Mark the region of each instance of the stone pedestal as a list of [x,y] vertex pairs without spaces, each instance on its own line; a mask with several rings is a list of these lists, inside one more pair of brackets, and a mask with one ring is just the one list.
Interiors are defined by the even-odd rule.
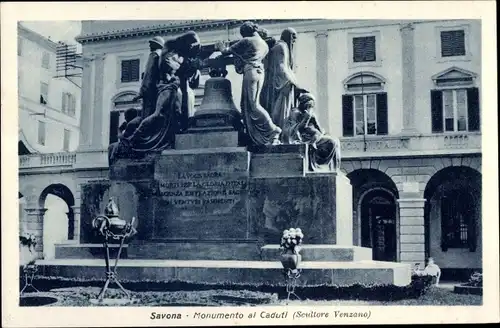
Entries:
[[283,282],[279,245],[282,231],[292,227],[301,228],[305,235],[303,249],[303,276],[307,277],[300,285],[396,284],[405,285],[410,282],[410,265],[371,261],[371,249],[352,246],[352,190],[349,180],[341,173],[333,172],[319,173],[310,171],[307,145],[285,145],[269,147],[239,147],[239,137],[230,130],[216,132],[212,130],[200,133],[191,131],[177,137],[177,149],[151,155],[141,160],[119,160],[109,168],[109,181],[96,181],[82,186],[81,245],[61,245],[56,252],[57,260],[43,262],[43,274],[52,274],[55,270],[61,275],[73,276],[82,270],[70,267],[75,258],[96,270],[95,275],[102,275],[97,262],[99,250],[91,228],[92,219],[102,212],[110,194],[117,200],[121,217],[127,221],[136,216],[138,234],[128,242],[120,274],[135,279],[170,279],[203,282],[254,283],[279,284]]

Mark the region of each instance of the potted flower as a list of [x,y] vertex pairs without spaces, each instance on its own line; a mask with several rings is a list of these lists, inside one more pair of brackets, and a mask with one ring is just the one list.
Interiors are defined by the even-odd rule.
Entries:
[[19,243],[20,249],[20,264],[24,267],[28,265],[33,265],[37,258],[37,254],[35,251],[35,247],[37,243],[36,238],[33,234],[25,234],[19,236],[20,244]]
[[301,261],[300,248],[304,236],[300,228],[291,228],[284,231],[281,239],[280,248],[282,251],[281,258],[281,262],[284,268],[294,270],[298,267]]

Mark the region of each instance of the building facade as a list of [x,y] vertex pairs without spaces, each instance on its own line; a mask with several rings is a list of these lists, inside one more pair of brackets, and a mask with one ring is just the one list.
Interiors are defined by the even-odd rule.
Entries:
[[[480,105],[481,83],[481,21],[467,20],[429,21],[360,20],[301,20],[291,21],[261,20],[260,24],[277,38],[285,27],[294,27],[298,33],[294,62],[297,79],[317,97],[317,116],[327,132],[342,139],[342,171],[350,178],[353,189],[353,244],[372,248],[374,260],[422,263],[431,256],[442,269],[480,269],[482,265],[481,218],[481,109]],[[76,39],[82,44],[84,62],[80,143],[74,159],[64,165],[83,168],[92,166],[102,168],[88,173],[78,173],[75,179],[66,178],[70,201],[76,209],[80,200],[79,184],[92,179],[107,178],[106,150],[110,142],[115,141],[117,128],[123,119],[123,111],[130,107],[140,108],[140,104],[131,101],[138,93],[141,75],[148,56],[148,40],[155,35],[171,38],[191,29],[196,30],[204,44],[239,38],[239,21],[153,21],[139,23],[132,21],[82,21],[82,35]],[[235,105],[239,105],[242,78],[229,67]],[[203,82],[196,93],[200,100],[203,93]],[[78,210],[75,210],[75,227],[78,227]],[[42,190],[31,190],[36,195],[42,195]],[[42,209],[38,208],[34,213],[38,218]],[[39,168],[48,172],[51,168]]]
[[72,80],[57,77],[56,67],[57,63],[56,54],[57,44],[18,23],[18,84],[20,153],[46,153],[69,152],[75,151],[78,145],[80,112],[81,89],[81,77],[71,77]]

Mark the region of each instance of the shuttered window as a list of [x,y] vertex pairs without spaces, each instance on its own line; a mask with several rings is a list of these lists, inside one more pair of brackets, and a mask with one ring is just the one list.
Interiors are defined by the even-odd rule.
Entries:
[[48,102],[49,87],[48,83],[42,82],[40,84],[40,103],[43,104],[47,104]]
[[387,93],[373,93],[375,94],[357,95],[345,95],[342,97],[343,119],[343,136],[368,135],[386,135],[388,132],[387,97]]
[[71,131],[66,129],[64,129],[63,144],[63,150],[67,152],[68,151],[69,151],[70,142],[71,136]]
[[353,62],[371,62],[376,61],[376,40],[375,36],[369,36],[365,37],[355,37],[352,39],[353,45]]
[[117,140],[118,142],[118,130],[120,122],[120,112],[118,111],[111,111],[110,114],[109,138],[109,144],[116,142]]
[[441,53],[442,57],[464,56],[466,55],[465,42],[465,30],[455,30],[451,31],[441,31]]
[[432,133],[471,131],[479,131],[480,125],[479,93],[478,88],[468,88],[466,89],[442,90],[431,90],[431,107],[432,129]]
[[42,57],[42,67],[46,69],[50,69],[50,53],[46,52],[43,52]]
[[140,77],[140,60],[138,59],[134,59],[132,60],[123,60],[121,63],[121,82],[125,83],[128,82],[132,82],[139,81]]
[[43,145],[45,145],[46,139],[46,123],[42,121],[38,121],[38,144]]

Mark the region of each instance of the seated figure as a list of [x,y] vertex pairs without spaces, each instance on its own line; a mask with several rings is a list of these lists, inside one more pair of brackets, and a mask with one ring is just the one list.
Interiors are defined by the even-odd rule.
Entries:
[[433,258],[431,256],[428,260],[428,263],[424,270],[424,274],[427,275],[434,277],[436,280],[435,279],[435,284],[436,286],[439,285],[440,275],[441,277],[441,271],[438,265],[436,264],[435,263]]
[[311,93],[304,93],[299,96],[298,100],[299,104],[297,108],[293,108],[289,116],[286,121],[282,136],[284,144],[310,144],[309,154],[310,166],[313,171],[336,170],[340,167],[340,144],[339,140],[326,134],[320,126],[317,120],[313,110],[315,106],[315,100]]

